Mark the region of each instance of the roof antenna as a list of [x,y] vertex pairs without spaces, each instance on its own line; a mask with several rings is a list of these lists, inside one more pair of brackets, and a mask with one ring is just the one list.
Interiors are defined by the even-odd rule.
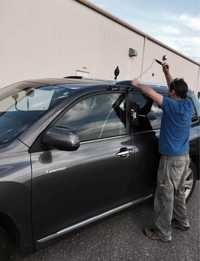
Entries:
[[118,77],[120,73],[119,66],[117,66],[114,71],[114,75],[115,75],[114,79],[117,80],[117,76]]

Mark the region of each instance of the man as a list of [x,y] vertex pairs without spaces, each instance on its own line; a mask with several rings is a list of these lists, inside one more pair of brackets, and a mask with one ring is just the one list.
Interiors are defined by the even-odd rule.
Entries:
[[144,228],[144,234],[150,239],[155,240],[159,240],[164,242],[168,242],[172,240],[171,225],[176,228],[184,231],[189,229],[190,226],[187,214],[185,198],[185,185],[186,179],[190,170],[189,165],[190,161],[189,156],[189,134],[192,116],[192,103],[187,97],[188,86],[183,79],[175,79],[173,80],[169,72],[169,67],[167,64],[163,64],[163,69],[167,82],[169,90],[169,97],[165,97],[158,93],[148,86],[140,83],[136,80],[132,80],[132,85],[140,90],[158,104],[162,108],[163,112],[160,134],[159,145],[159,149],[161,156],[157,177],[157,185],[154,202],[154,209],[155,219],[153,228]]

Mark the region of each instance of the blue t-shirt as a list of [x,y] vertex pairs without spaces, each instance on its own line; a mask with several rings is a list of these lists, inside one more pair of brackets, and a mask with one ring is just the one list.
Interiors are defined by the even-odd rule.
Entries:
[[178,156],[183,155],[189,152],[189,138],[190,130],[192,115],[192,102],[188,99],[184,99],[178,100],[167,97],[164,97],[163,100],[163,106],[162,104],[163,114],[161,124],[160,136],[159,145],[161,155]]

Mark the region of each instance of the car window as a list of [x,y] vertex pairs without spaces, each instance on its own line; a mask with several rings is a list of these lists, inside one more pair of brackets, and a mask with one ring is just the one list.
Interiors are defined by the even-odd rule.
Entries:
[[199,91],[199,97],[198,97],[195,95],[193,96],[193,100],[195,104],[196,110],[197,108],[198,116],[200,116],[200,93]]
[[[57,121],[55,125],[60,127],[69,128],[75,132],[79,135],[80,141],[86,141],[111,137],[122,135],[127,133],[125,125],[125,112],[124,107],[125,101],[121,94],[103,94],[99,95],[95,95],[82,100],[76,104],[70,109]],[[120,103],[118,101],[121,99]]]
[[192,122],[193,122],[197,121],[198,117],[196,108],[194,104],[194,102],[192,98],[193,97],[187,97],[191,100],[192,104]]
[[150,111],[152,104],[152,100],[149,99],[140,92],[133,90],[135,91],[130,92],[128,96],[128,101],[130,113],[130,122],[131,132],[133,133],[144,132],[142,131],[152,130],[152,128],[149,120],[147,117],[147,115]]
[[37,90],[33,90],[29,95],[26,95],[22,93],[20,93],[22,97],[18,97],[18,101],[16,102],[14,106],[10,107],[8,111],[17,111],[15,110],[22,111],[39,111],[48,110],[54,93],[54,90],[48,90],[50,91],[35,89]]
[[196,121],[197,119],[197,112],[193,102],[192,103],[192,121]]
[[161,108],[162,107],[160,107],[155,103],[153,103],[151,107],[151,109],[149,113],[147,114],[147,118],[149,119],[151,126],[153,130],[160,129],[161,124],[161,120],[163,112]]
[[0,94],[0,146],[5,146],[8,144],[29,128],[32,124],[38,120],[50,110],[73,93],[74,92],[65,86],[59,85],[45,85],[30,83],[28,82],[23,84],[19,83],[14,85],[13,89],[6,91]]
[[[151,124],[152,128],[152,129],[156,130],[154,129],[160,129],[161,124],[161,120],[163,112],[161,108],[155,103],[154,102],[151,108],[151,110],[147,115],[147,116]],[[197,119],[197,112],[193,101],[191,97],[187,97],[192,101],[192,122],[196,121]]]
[[135,133],[152,130],[160,129],[161,123],[162,113],[163,113],[161,108],[155,103],[140,92],[136,91],[134,91],[129,94],[129,103],[130,109],[134,111],[134,115],[135,114],[133,118],[131,118],[131,128],[134,133]]
[[200,115],[200,103],[197,97],[194,93],[194,92],[189,91],[188,94],[187,98],[192,102],[192,123],[196,122],[197,120],[198,122],[198,115]]

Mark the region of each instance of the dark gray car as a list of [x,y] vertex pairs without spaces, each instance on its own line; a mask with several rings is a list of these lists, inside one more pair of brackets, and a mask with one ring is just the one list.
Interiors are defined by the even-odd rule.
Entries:
[[[129,81],[121,82],[75,79],[46,79],[20,82],[2,89],[0,96],[0,242],[0,259],[5,261],[9,254],[11,243],[16,245],[24,252],[30,252],[46,244],[51,240],[80,227],[152,197],[156,181],[156,174],[159,160],[158,141],[162,110],[155,104],[132,87]],[[200,108],[198,99],[191,91],[188,98],[192,100],[194,109],[191,130],[190,145],[191,167],[192,171],[189,176],[185,192],[187,199],[191,195],[196,180],[199,176],[200,156]],[[163,95],[167,95],[167,87],[155,86],[153,87]]]

